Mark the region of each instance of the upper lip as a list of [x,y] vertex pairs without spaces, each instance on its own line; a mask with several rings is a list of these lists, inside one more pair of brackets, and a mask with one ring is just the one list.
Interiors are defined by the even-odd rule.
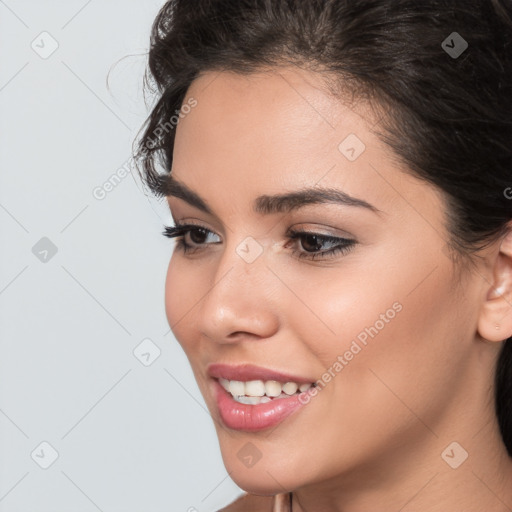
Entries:
[[243,381],[260,380],[265,381],[272,380],[282,382],[295,382],[299,384],[306,383],[311,383],[315,381],[307,378],[288,374],[283,372],[269,369],[249,364],[231,365],[219,363],[212,363],[207,366],[207,371],[208,375],[214,378],[223,378],[228,380]]

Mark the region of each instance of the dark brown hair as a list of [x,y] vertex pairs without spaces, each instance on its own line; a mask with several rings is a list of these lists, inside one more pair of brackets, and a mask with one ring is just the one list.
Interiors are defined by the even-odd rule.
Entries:
[[[244,74],[281,65],[295,65],[338,78],[331,84],[331,90],[365,99],[388,113],[380,121],[378,134],[415,176],[433,184],[444,193],[450,238],[447,242],[451,253],[461,256],[470,266],[479,250],[502,236],[512,215],[512,4],[509,0],[201,0],[170,0],[162,7],[153,25],[146,85],[155,85],[160,96],[148,119],[135,153],[144,181],[157,196],[165,196],[165,178],[172,166],[175,131],[168,121],[178,113],[191,82],[206,70],[230,71]],[[495,405],[501,433],[508,452],[512,456],[512,337],[504,343],[497,365]],[[164,168],[163,175],[157,171],[158,164]]]

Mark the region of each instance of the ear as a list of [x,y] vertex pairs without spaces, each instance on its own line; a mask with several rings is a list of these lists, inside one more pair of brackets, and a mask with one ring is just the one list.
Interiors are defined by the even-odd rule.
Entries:
[[486,298],[482,306],[478,322],[478,330],[480,335],[485,339],[491,341],[502,341],[512,336],[512,223],[510,223],[506,234],[501,243],[493,268],[493,276],[494,282],[489,286]]

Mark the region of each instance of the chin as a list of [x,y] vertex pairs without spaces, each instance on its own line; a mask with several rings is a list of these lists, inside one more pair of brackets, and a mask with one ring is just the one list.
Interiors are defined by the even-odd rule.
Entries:
[[292,467],[283,466],[283,459],[287,459],[285,454],[275,454],[276,461],[281,463],[273,463],[273,457],[263,457],[251,466],[247,466],[238,458],[237,454],[238,450],[226,448],[221,450],[225,467],[231,478],[240,488],[249,493],[264,496],[268,496],[290,491],[298,486],[297,473]]
[[279,479],[279,475],[275,475],[278,481],[267,473],[263,474],[258,474],[252,473],[249,469],[244,476],[242,471],[232,472],[229,477],[242,489],[248,493],[263,496],[272,496],[279,493],[288,492],[293,489],[284,485]]

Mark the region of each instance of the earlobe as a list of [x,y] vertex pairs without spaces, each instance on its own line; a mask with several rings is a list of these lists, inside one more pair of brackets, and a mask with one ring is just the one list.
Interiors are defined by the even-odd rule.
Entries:
[[496,258],[493,270],[493,280],[488,289],[487,295],[481,309],[478,325],[478,332],[485,339],[489,341],[502,341],[507,339],[512,336],[512,223],[509,228],[500,245],[499,252]]

